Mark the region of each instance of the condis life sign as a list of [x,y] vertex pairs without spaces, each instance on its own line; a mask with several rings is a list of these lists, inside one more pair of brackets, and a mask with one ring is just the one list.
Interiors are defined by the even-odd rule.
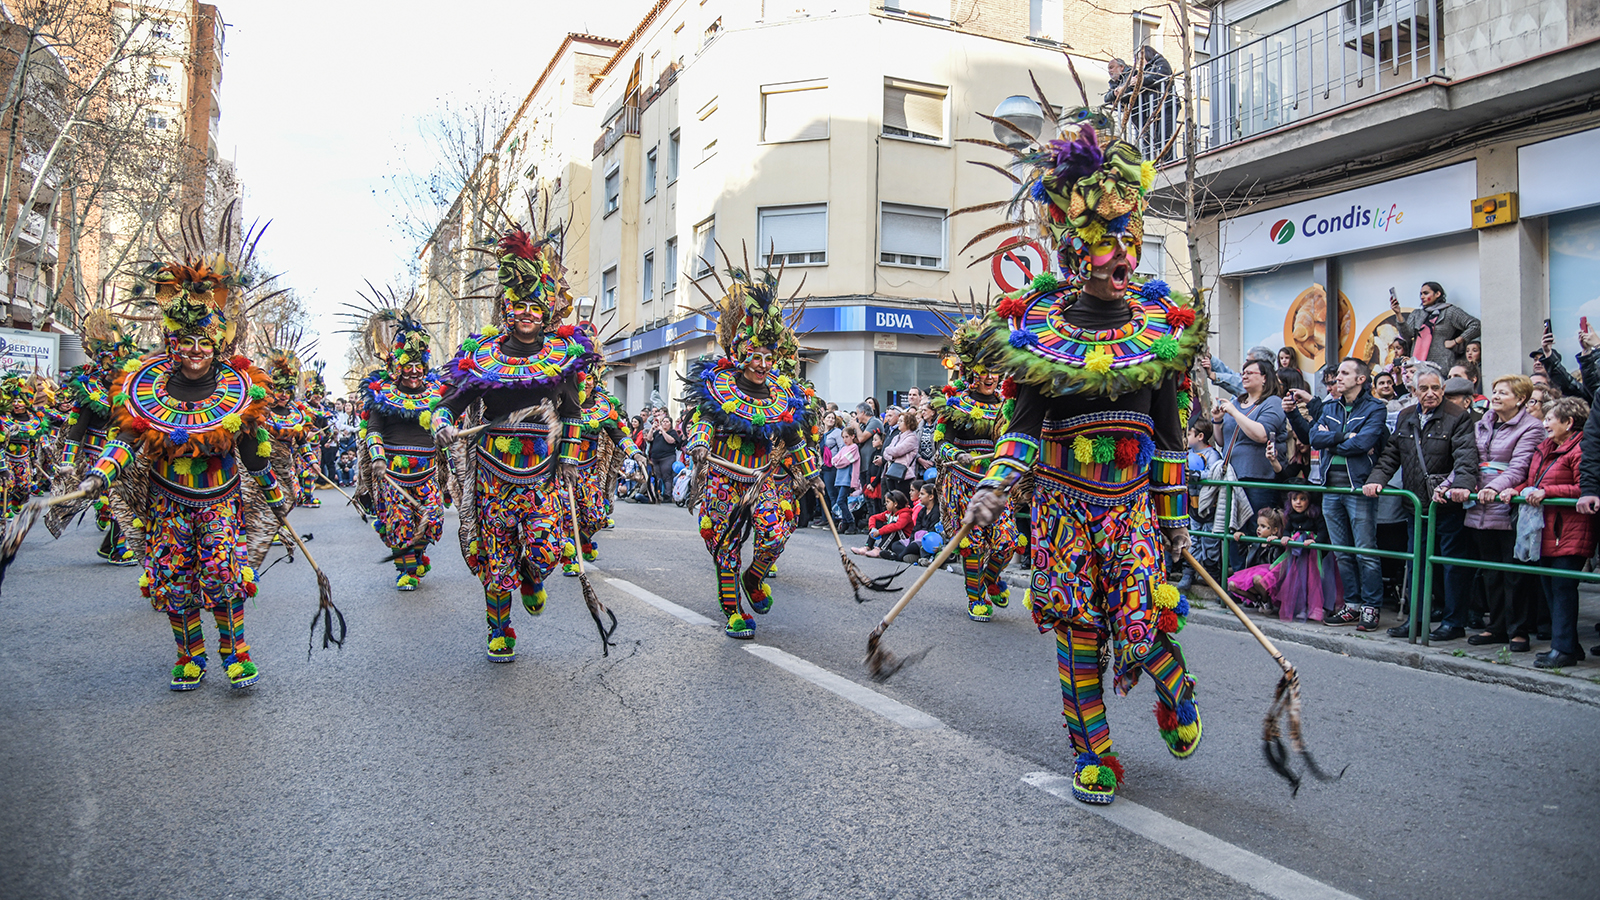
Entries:
[[1404,242],[1471,230],[1470,204],[1477,192],[1475,161],[1467,162],[1309,201],[1227,219],[1222,224],[1222,274],[1233,274],[1266,269],[1291,262],[1332,256]]

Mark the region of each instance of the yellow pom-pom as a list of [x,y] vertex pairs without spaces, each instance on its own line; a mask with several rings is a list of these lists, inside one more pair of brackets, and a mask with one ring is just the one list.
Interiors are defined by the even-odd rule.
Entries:
[[510,438],[502,436],[494,439],[493,444],[496,450],[503,453],[511,451],[512,442]]
[[264,458],[271,456],[271,446],[269,441],[262,441],[258,443],[257,450],[257,455]]
[[419,426],[425,430],[431,430],[431,421],[432,417],[430,411],[425,410],[419,415],[418,422]]
[[1162,609],[1172,609],[1177,606],[1181,598],[1180,593],[1177,588],[1169,584],[1162,584],[1154,590],[1154,601],[1157,608]]
[[1080,463],[1085,464],[1093,463],[1093,442],[1085,436],[1079,435],[1074,440],[1072,446],[1073,457]]
[[142,529],[145,523],[143,522],[142,518],[135,518],[132,523],[132,527]]
[[1196,723],[1180,724],[1177,729],[1178,738],[1185,743],[1192,743],[1198,738],[1200,731],[1200,727],[1197,721]]
[[1077,776],[1080,783],[1088,785],[1092,785],[1097,784],[1100,766],[1095,765],[1089,765],[1080,770]]
[[963,550],[969,549],[971,546],[971,541],[967,538],[963,538],[959,544],[959,548]]
[[233,413],[229,413],[220,420],[220,424],[231,433],[235,433],[239,431],[242,425],[242,418],[237,414]]
[[721,405],[723,411],[732,413],[737,407],[736,401],[728,400]]
[[793,507],[789,501],[785,500],[780,501],[779,507],[782,512],[787,513],[792,511]]
[[1025,535],[1018,535],[1017,539],[1016,548],[1018,552],[1026,551],[1029,545],[1029,538]]
[[1140,183],[1143,190],[1148,191],[1153,184],[1156,174],[1156,168],[1153,162],[1146,160],[1141,164],[1140,173]]
[[713,527],[713,521],[707,516],[701,516],[699,523],[699,527],[702,529],[709,529]]
[[728,438],[727,443],[729,447],[736,450],[742,448],[742,437],[738,435],[734,435]]
[[777,379],[777,383],[782,387],[786,389],[791,388],[791,380],[786,376],[779,376]]
[[187,457],[180,457],[172,461],[171,468],[176,474],[186,476],[191,474],[191,458]]
[[136,359],[129,359],[123,363],[121,367],[123,372],[130,372],[139,368],[139,361]]
[[242,579],[244,583],[254,583],[256,576],[253,567],[243,566],[240,571]]
[[506,642],[502,636],[491,639],[488,645],[489,649],[496,652],[505,650]]
[[189,662],[184,665],[183,672],[185,678],[192,679],[200,677],[203,671],[199,665],[193,662]]
[[146,574],[141,574],[138,583],[140,588],[145,588],[151,586],[152,581],[147,572]]
[[1103,348],[1098,348],[1089,353],[1085,360],[1085,366],[1090,370],[1102,374],[1110,371],[1113,358],[1111,352]]
[[237,662],[227,666],[226,672],[231,679],[239,677],[243,671],[243,664]]
[[480,335],[481,338],[486,339],[497,337],[500,333],[498,328],[494,326],[489,326],[482,331]]

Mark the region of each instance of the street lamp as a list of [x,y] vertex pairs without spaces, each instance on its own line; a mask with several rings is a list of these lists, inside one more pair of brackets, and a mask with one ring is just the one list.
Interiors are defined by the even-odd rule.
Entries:
[[[1006,98],[998,105],[992,114],[994,118],[1007,121],[1021,129],[1037,141],[1044,126],[1044,115],[1039,105],[1033,98],[1020,95],[1014,95]],[[1021,150],[1029,146],[1030,142],[1014,131],[996,122],[993,127],[997,140],[1013,150]]]
[[578,315],[579,321],[590,321],[595,308],[595,298],[592,296],[575,297],[575,305]]

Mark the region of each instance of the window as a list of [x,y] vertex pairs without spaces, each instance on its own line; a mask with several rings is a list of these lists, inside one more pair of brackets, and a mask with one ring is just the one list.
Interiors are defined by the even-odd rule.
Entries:
[[615,309],[617,305],[618,269],[614,266],[603,271],[602,284],[601,311],[610,311]]
[[171,68],[163,66],[152,66],[149,70],[148,75],[149,83],[153,85],[166,85],[170,83],[171,75]]
[[152,39],[163,41],[169,41],[173,39],[172,26],[170,22],[164,21],[158,21],[152,24]]
[[1134,23],[1133,44],[1136,50],[1143,46],[1155,44],[1160,31],[1161,19],[1148,13],[1135,14]]
[[665,249],[665,267],[663,280],[664,284],[663,294],[672,294],[675,290],[678,278],[678,241],[675,236],[666,240]]
[[702,50],[710,45],[723,31],[722,22],[722,18],[719,16],[709,24],[705,30],[701,46]]
[[886,79],[884,93],[883,134],[942,143],[945,139],[945,104],[948,88]]
[[604,215],[608,215],[616,211],[620,204],[620,170],[614,166],[605,176],[604,181],[605,204],[604,209]]
[[655,273],[655,255],[653,250],[644,254],[643,261],[642,276],[641,303],[649,303],[654,299],[655,293],[654,277]]
[[147,128],[151,130],[165,131],[168,126],[168,120],[165,116],[158,113],[150,113],[147,117]]
[[718,141],[713,139],[703,147],[699,162],[704,163],[715,155]]
[[1211,58],[1210,45],[1210,28],[1198,25],[1193,28],[1193,56],[1195,68],[1201,66]]
[[1144,239],[1141,256],[1134,272],[1154,278],[1165,278],[1165,257],[1164,238],[1160,236],[1147,234]]
[[1057,40],[1061,39],[1064,16],[1062,0],[1029,0],[1029,36]]
[[717,251],[715,237],[715,221],[713,216],[695,226],[693,251],[696,257],[691,261],[690,269],[696,278],[702,277],[714,269]]
[[806,83],[766,86],[762,88],[762,140],[768,142],[781,142],[826,139],[829,135],[826,84]]
[[884,264],[933,268],[944,268],[945,226],[945,210],[897,204],[884,203],[882,209],[880,262]]
[[645,191],[646,199],[654,197],[657,192],[657,149],[653,147],[647,152],[645,164]]
[[670,133],[669,140],[668,167],[668,184],[677,180],[679,172],[680,154],[680,130],[674,130]]
[[764,266],[820,265],[826,263],[826,204],[803,205],[758,209],[758,250]]

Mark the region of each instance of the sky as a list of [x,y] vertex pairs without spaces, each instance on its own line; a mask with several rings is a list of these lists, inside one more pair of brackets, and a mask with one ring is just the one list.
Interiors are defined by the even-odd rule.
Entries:
[[378,286],[399,282],[416,250],[399,231],[383,193],[405,155],[400,148],[417,142],[417,123],[451,99],[467,102],[486,91],[506,94],[519,104],[569,30],[625,38],[649,6],[649,0],[610,0],[573,4],[548,1],[456,0],[446,3],[394,0],[380,4],[350,0],[217,0],[226,28],[218,154],[235,161],[242,184],[244,218],[271,222],[257,253],[308,303],[330,387],[344,372],[345,338],[337,312],[371,281]]

